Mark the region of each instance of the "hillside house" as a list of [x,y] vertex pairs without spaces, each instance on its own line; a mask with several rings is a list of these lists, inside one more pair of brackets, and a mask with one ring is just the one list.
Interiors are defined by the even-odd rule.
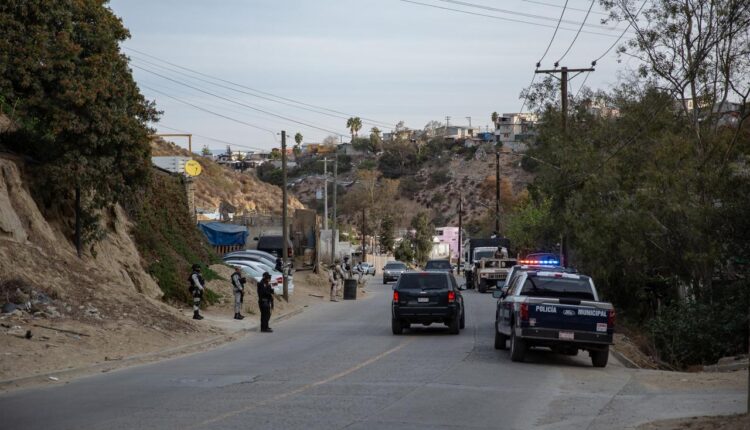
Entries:
[[531,113],[504,113],[498,120],[496,124],[495,136],[498,142],[503,144],[503,146],[508,147],[515,151],[526,151],[528,142],[532,140],[536,134],[535,130],[535,126],[538,119],[536,115]]

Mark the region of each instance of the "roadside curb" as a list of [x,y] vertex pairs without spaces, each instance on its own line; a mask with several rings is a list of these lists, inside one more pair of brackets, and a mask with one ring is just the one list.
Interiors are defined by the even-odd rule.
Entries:
[[[10,379],[0,380],[0,393],[10,391],[16,386],[32,382],[41,383],[61,380],[66,377],[86,376],[118,370],[137,365],[150,363],[202,351],[204,347],[214,348],[238,339],[238,335],[243,336],[257,331],[259,324],[255,324],[251,327],[245,328],[190,344],[178,346],[164,350],[130,356],[122,359],[102,362],[91,365]],[[279,322],[286,320],[303,312],[305,308],[300,308],[278,316],[271,321]]]
[[612,348],[610,350],[610,354],[613,356],[624,366],[631,369],[640,369],[640,366],[639,366],[634,362],[621,353]]

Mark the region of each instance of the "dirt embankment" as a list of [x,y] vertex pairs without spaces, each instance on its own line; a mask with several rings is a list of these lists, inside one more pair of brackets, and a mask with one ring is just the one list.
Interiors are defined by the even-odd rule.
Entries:
[[[196,206],[200,208],[213,209],[218,208],[222,202],[226,202],[235,207],[238,214],[245,211],[254,212],[280,214],[282,209],[280,202],[282,192],[280,188],[259,180],[254,174],[237,172],[223,167],[207,157],[199,157],[182,148],[170,142],[155,139],[152,143],[152,152],[154,156],[179,156],[192,157],[198,161],[203,168],[203,173],[195,179],[196,189]],[[290,196],[289,209],[303,209],[304,205],[294,196]]]
[[4,309],[0,316],[0,380],[10,379],[116,359],[125,356],[153,351],[184,343],[186,339],[206,338],[220,332],[194,323],[160,300],[162,290],[145,271],[139,254],[130,234],[132,226],[121,208],[117,207],[105,215],[108,230],[105,238],[79,259],[69,238],[56,225],[45,220],[23,181],[22,168],[13,161],[0,158],[0,303]]

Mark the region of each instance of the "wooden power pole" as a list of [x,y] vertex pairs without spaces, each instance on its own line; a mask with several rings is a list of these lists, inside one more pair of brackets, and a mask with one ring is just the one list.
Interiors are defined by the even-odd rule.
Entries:
[[282,257],[283,267],[282,271],[283,277],[283,296],[287,303],[289,299],[288,290],[287,267],[289,254],[288,249],[289,234],[288,227],[288,213],[287,190],[287,163],[286,140],[286,132],[282,130],[281,133],[281,146],[282,168],[282,197],[283,201],[282,206]]
[[[559,79],[561,83],[561,101],[562,127],[563,133],[567,133],[568,101],[568,84],[569,80],[585,72],[592,72],[596,70],[593,67],[585,68],[570,69],[566,67],[561,67],[560,69],[542,70],[535,71],[535,73],[545,73],[557,78],[555,75],[559,73],[560,75]],[[563,267],[567,266],[569,262],[568,253],[568,246],[567,233],[564,233],[561,245],[561,249],[562,261],[560,262]],[[569,77],[569,73],[576,73],[571,77]]]

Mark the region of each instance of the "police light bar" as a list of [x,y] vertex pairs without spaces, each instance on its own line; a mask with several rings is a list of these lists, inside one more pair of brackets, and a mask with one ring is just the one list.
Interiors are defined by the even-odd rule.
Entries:
[[557,260],[553,260],[549,259],[551,260],[519,260],[518,263],[522,265],[543,266],[559,266],[560,262]]

